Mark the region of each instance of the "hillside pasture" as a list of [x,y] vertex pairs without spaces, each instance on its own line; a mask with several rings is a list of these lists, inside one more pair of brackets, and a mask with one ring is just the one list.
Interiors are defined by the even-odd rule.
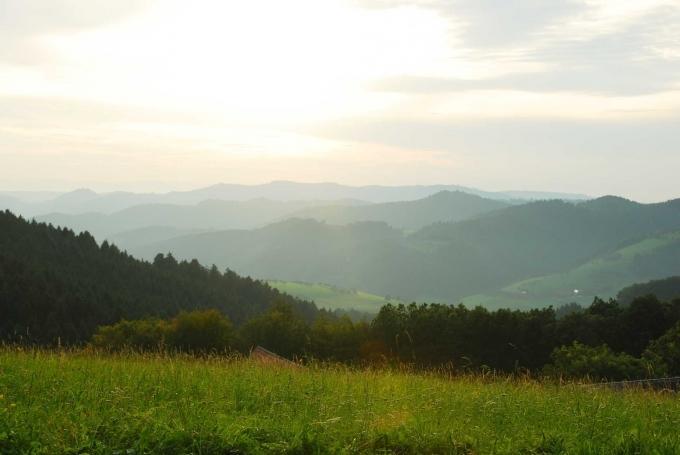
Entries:
[[353,310],[372,314],[376,314],[380,309],[380,307],[388,303],[401,303],[395,299],[391,299],[359,290],[350,290],[320,283],[308,283],[292,281],[278,281],[274,280],[266,282],[272,287],[289,295],[306,300],[314,301],[319,308],[324,308],[330,310],[342,310],[346,311]]

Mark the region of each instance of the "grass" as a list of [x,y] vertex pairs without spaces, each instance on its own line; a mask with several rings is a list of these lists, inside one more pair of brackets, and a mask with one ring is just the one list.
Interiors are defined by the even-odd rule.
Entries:
[[669,248],[680,248],[680,230],[645,239],[622,248],[610,254],[596,258],[564,273],[551,274],[522,281],[508,286],[496,293],[480,294],[464,298],[463,302],[470,307],[481,305],[490,308],[509,307],[523,309],[544,307],[549,305],[558,306],[572,301],[588,307],[595,296],[606,299],[615,297],[621,289],[634,283],[663,278],[674,273],[672,269],[664,268],[663,276],[647,275],[635,265],[637,260],[646,257],[648,262],[654,258],[656,254],[663,253]]
[[348,290],[325,284],[319,283],[308,283],[289,281],[268,281],[269,285],[281,291],[293,296],[314,301],[318,307],[333,310],[353,310],[375,314],[379,311],[380,307],[388,303],[400,303],[396,300],[387,300],[385,297],[357,290]]
[[129,355],[104,355],[84,352],[58,353],[4,349],[0,353],[0,454],[28,453],[45,454],[115,454],[360,453],[464,453],[531,454],[566,453],[671,454],[680,452],[680,401],[674,396],[651,391],[615,391],[571,385],[561,386],[523,380],[463,376],[454,378],[425,374],[369,370],[354,371],[343,367],[286,368],[260,365],[246,360]]

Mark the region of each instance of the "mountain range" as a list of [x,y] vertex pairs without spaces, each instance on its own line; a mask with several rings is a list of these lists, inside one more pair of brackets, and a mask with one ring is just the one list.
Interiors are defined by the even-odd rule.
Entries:
[[60,194],[48,192],[0,192],[0,208],[4,209],[8,208],[27,216],[44,215],[50,213],[77,214],[94,212],[108,214],[131,207],[146,204],[168,204],[191,205],[210,200],[235,201],[247,201],[255,199],[268,199],[274,201],[327,201],[356,200],[372,203],[407,201],[421,199],[442,191],[459,191],[484,197],[489,199],[521,201],[543,199],[583,200],[588,196],[577,194],[520,191],[490,192],[454,185],[368,186],[350,186],[333,183],[304,183],[284,181],[277,181],[258,185],[218,184],[190,191],[176,191],[165,193],[144,193],[122,192],[98,193],[88,189],[82,189]]
[[369,221],[379,221],[384,222],[393,227],[408,230],[415,230],[437,222],[455,222],[464,220],[511,205],[507,202],[483,197],[459,191],[441,191],[425,198],[416,200],[352,206],[344,205],[316,206],[293,213],[293,217],[313,219],[336,225],[345,225],[358,222]]
[[343,225],[359,221],[383,221],[396,228],[414,230],[439,221],[459,221],[511,205],[506,202],[488,199],[467,193],[443,191],[419,200],[369,204],[354,200],[320,201],[276,201],[265,199],[242,201],[207,200],[194,205],[160,204],[142,204],[109,214],[97,213],[73,214],[55,213],[36,217],[37,220],[92,233],[96,238],[117,241],[120,246],[125,247],[139,243],[139,236],[165,238],[171,228],[174,236],[200,231],[235,229],[253,229],[290,218],[309,218],[334,224]]
[[[172,252],[176,257],[211,264],[257,278],[290,282],[327,284],[337,289],[361,290],[381,298],[386,295],[399,300],[435,301],[492,307],[539,307],[574,302],[588,304],[594,296],[614,297],[623,286],[680,273],[680,200],[646,205],[614,196],[582,200],[582,196],[547,193],[492,193],[455,186],[352,187],[328,183],[273,182],[265,185],[216,185],[198,190],[160,194],[101,193],[83,189],[55,196],[51,193],[0,193],[0,203],[20,213],[55,209],[33,218],[79,232],[88,231],[100,242],[106,240],[138,257],[151,260],[159,253]],[[301,284],[295,289],[314,289]]]
[[[656,204],[642,204],[611,196],[584,202],[541,201],[501,208],[458,222],[437,222],[408,234],[383,222],[361,222],[340,226],[307,219],[291,219],[253,230],[230,230],[183,236],[130,249],[133,254],[148,258],[159,252],[171,252],[181,258],[197,258],[202,262],[230,268],[241,273],[269,279],[327,283],[344,288],[361,289],[379,295],[390,295],[409,300],[434,300],[452,303],[471,295],[498,291],[517,282],[541,276],[566,272],[597,258],[616,253],[621,248],[670,231],[680,230],[680,200]],[[545,305],[554,303],[550,296],[545,296]],[[630,280],[639,281],[634,272]],[[531,302],[531,306],[542,306],[537,302]]]
[[[278,221],[306,208],[329,204],[328,202],[304,201],[276,201],[263,199],[244,201],[207,200],[194,205],[187,205],[156,203],[136,205],[110,214],[98,213],[70,214],[54,213],[36,217],[37,220],[68,227],[78,231],[87,230],[100,240],[122,234],[147,228],[172,228],[179,234],[194,230],[206,231],[223,229],[249,229],[259,227]],[[337,207],[341,207],[345,204],[357,204],[352,201],[335,201]]]

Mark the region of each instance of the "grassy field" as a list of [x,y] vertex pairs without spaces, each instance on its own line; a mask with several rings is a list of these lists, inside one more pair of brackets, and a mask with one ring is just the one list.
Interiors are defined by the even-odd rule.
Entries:
[[672,275],[679,271],[663,267],[663,273],[656,275],[646,275],[636,268],[636,261],[646,257],[648,261],[656,259],[656,254],[662,254],[670,248],[680,249],[680,230],[645,239],[622,248],[610,254],[592,260],[567,272],[548,275],[525,280],[506,287],[496,293],[474,295],[461,300],[468,306],[482,305],[491,308],[509,307],[523,309],[544,307],[548,305],[559,306],[573,301],[587,307],[595,296],[606,299],[615,297],[621,289],[636,282],[643,282]]
[[361,291],[343,289],[328,285],[319,283],[307,283],[287,281],[268,281],[269,285],[281,291],[293,296],[314,301],[318,307],[333,310],[354,310],[369,313],[377,313],[382,305],[389,303],[400,303],[395,300],[388,301],[385,297]]
[[468,453],[528,454],[565,453],[671,454],[680,452],[680,401],[674,395],[640,391],[618,392],[575,385],[558,386],[523,380],[471,377],[448,378],[441,376],[380,371],[353,371],[340,367],[287,368],[259,365],[245,360],[207,359],[130,355],[114,356],[80,353],[19,352],[7,349],[0,351],[0,453],[161,454],[314,453]]

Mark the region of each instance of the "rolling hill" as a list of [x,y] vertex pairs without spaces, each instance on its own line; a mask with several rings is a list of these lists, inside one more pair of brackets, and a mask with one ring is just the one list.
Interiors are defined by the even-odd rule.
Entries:
[[[205,263],[231,268],[243,274],[265,277],[273,280],[328,283],[342,288],[364,289],[375,294],[374,289],[389,288],[393,274],[397,273],[401,268],[414,266],[422,253],[405,245],[403,233],[383,223],[370,222],[341,226],[328,225],[314,220],[289,219],[260,229],[213,232],[176,238],[131,249],[131,253],[143,258],[152,258],[158,251],[171,252],[178,257],[198,257]],[[375,263],[383,263],[380,273],[376,273]],[[368,288],[362,287],[368,280],[373,284]]]
[[118,246],[124,250],[139,248],[150,243],[165,241],[178,237],[203,233],[208,231],[201,229],[185,229],[163,226],[150,226],[131,230],[119,232],[104,236],[105,240]]
[[503,192],[490,192],[455,185],[367,186],[350,186],[333,183],[305,183],[285,181],[276,181],[259,185],[219,184],[188,191],[176,191],[165,193],[139,193],[119,191],[104,193],[98,193],[89,189],[79,189],[68,193],[4,192],[0,193],[0,209],[11,209],[25,216],[34,216],[52,213],[72,214],[95,213],[109,214],[135,206],[152,204],[193,205],[209,200],[234,201],[247,201],[255,199],[266,199],[274,201],[304,201],[321,200],[325,201],[358,200],[374,203],[405,201],[421,199],[442,191],[459,191],[484,197],[489,199],[522,201],[544,199],[582,200],[588,198],[584,195],[559,193],[515,191]]
[[[145,228],[161,227],[179,230],[198,230],[251,229],[271,223],[308,207],[328,203],[326,202],[305,201],[285,202],[262,199],[245,201],[207,200],[194,205],[162,204],[148,204],[133,206],[111,214],[91,213],[73,215],[56,213],[38,217],[38,221],[51,223],[55,225],[68,227],[76,231],[88,231],[100,240],[126,232],[126,240],[139,243],[139,240],[133,238],[134,231]],[[336,205],[359,203],[355,201],[336,201]]]
[[[481,305],[491,308],[497,308],[512,302],[515,307],[523,308],[542,307],[550,304],[557,305],[573,302],[588,306],[596,296],[606,299],[618,296],[627,302],[632,301],[632,297],[624,297],[632,293],[634,297],[658,291],[662,284],[655,282],[647,288],[640,285],[635,289],[618,292],[623,288],[633,283],[664,277],[670,274],[680,274],[680,230],[650,237],[594,259],[567,271],[520,281],[504,288],[498,292],[486,295],[477,295],[464,298],[463,302],[468,306]],[[663,291],[659,296],[666,299],[670,296]],[[680,296],[680,286],[676,295]]]
[[471,218],[498,209],[507,207],[511,204],[497,200],[483,198],[479,196],[459,191],[442,191],[425,198],[413,201],[405,201],[357,206],[342,206],[336,205],[321,207],[313,207],[296,212],[294,216],[301,218],[310,218],[336,225],[344,225],[364,221],[382,221],[393,227],[409,230],[415,230],[436,222],[456,222]]
[[[195,205],[149,204],[131,207],[111,214],[89,213],[75,215],[58,213],[37,217],[37,220],[73,229],[78,232],[88,231],[99,240],[107,239],[124,248],[134,248],[150,242],[169,239],[172,232],[176,232],[176,236],[200,232],[233,229],[252,229],[290,218],[310,218],[326,220],[333,224],[348,224],[361,221],[382,221],[401,229],[414,229],[439,221],[457,221],[469,218],[510,205],[506,203],[460,192],[441,192],[426,198],[413,201],[373,204],[353,200],[323,201],[296,201],[286,202],[263,199],[236,201],[208,200]],[[152,238],[154,231],[159,237]]]
[[638,283],[627,287],[621,290],[617,296],[617,300],[623,304],[628,304],[638,297],[653,294],[663,301],[669,301],[680,298],[680,276],[674,276],[666,278],[654,280],[644,283]]
[[569,271],[595,258],[614,252],[623,246],[667,231],[680,229],[680,200],[657,204],[641,204],[614,197],[606,197],[577,204],[560,201],[542,201],[504,208],[459,223],[435,223],[408,236],[384,223],[369,222],[335,226],[311,220],[289,220],[251,231],[226,231],[186,236],[133,249],[133,253],[149,258],[159,251],[170,251],[182,258],[198,258],[205,263],[214,263],[250,275],[288,281],[322,282],[345,288],[360,289],[379,295],[398,295],[405,299],[453,302],[470,295],[495,292],[513,283],[535,277]]

